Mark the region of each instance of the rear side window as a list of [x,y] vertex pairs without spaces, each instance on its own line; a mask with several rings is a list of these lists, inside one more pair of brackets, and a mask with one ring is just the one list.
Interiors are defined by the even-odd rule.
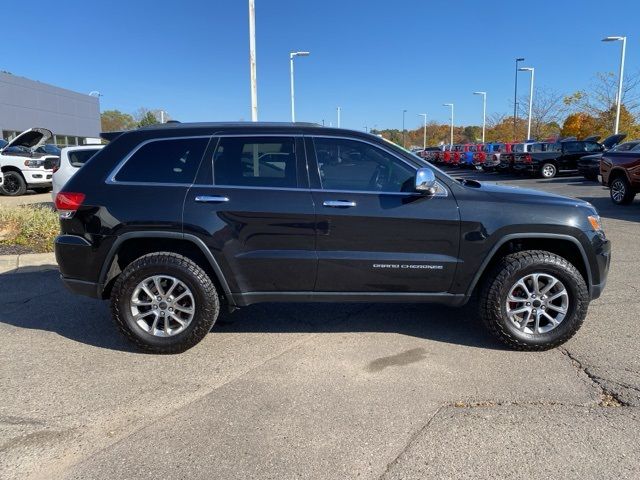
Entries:
[[141,146],[118,172],[115,177],[115,181],[124,182],[186,184],[192,183],[209,140],[208,138],[185,138],[181,139],[154,140]]
[[87,161],[90,158],[100,150],[97,149],[87,149],[83,150],[78,150],[72,151],[68,153],[68,157],[70,165],[76,168],[82,167]]
[[213,158],[214,184],[219,185],[254,187],[269,187],[294,188],[298,187],[297,180],[295,141],[294,137],[221,137]]

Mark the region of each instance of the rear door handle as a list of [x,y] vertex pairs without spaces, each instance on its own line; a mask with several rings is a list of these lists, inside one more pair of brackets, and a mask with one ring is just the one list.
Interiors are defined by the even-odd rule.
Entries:
[[229,198],[225,196],[215,196],[201,195],[195,197],[195,201],[197,202],[206,203],[221,203],[228,202]]
[[327,200],[323,202],[323,206],[327,207],[340,208],[347,208],[354,207],[356,206],[356,202],[351,201],[337,200]]

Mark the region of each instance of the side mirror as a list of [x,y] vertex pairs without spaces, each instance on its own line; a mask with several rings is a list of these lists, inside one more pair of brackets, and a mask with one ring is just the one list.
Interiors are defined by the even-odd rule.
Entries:
[[415,191],[429,195],[432,195],[436,193],[436,180],[435,176],[433,172],[430,168],[419,168],[416,173],[415,182]]

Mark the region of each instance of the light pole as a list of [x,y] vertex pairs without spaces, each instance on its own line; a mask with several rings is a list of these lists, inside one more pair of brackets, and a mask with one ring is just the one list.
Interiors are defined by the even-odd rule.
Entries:
[[407,111],[406,109],[403,109],[402,122],[402,143],[403,148],[406,148],[405,135],[405,115]]
[[89,96],[99,97],[104,96],[98,91],[94,90],[89,93]]
[[427,114],[425,113],[421,113],[417,115],[423,117],[423,150],[426,150],[426,136],[427,118]]
[[341,124],[341,108],[339,105],[336,110],[337,110],[337,128],[340,128]]
[[486,92],[480,91],[476,91],[478,92],[474,92],[474,95],[482,95],[483,99],[483,114],[482,133],[482,143],[486,142],[485,141],[485,136],[486,116]]
[[307,56],[311,53],[307,51],[300,51],[296,52],[290,52],[290,79],[291,101],[291,121],[295,123],[295,105],[294,82],[294,57],[301,56]]
[[617,107],[615,125],[615,134],[618,134],[619,130],[619,124],[621,107],[622,99],[622,91],[624,68],[626,49],[626,36],[611,36],[603,39],[602,41],[606,42],[617,41],[622,41],[622,46],[620,67],[619,72],[618,90],[617,97]]
[[452,103],[446,103],[442,105],[445,106],[451,107],[450,132],[450,146],[453,145],[454,127],[454,104]]
[[528,125],[527,136],[526,140],[529,140],[531,137],[532,112],[533,94],[534,78],[535,72],[535,68],[531,67],[523,67],[518,69],[521,71],[527,71],[531,72],[530,85],[529,106],[528,121]]
[[515,65],[516,68],[515,73],[515,80],[514,103],[514,109],[513,122],[514,126],[513,131],[513,140],[515,141],[517,137],[517,108],[518,104],[517,99],[518,74],[518,66],[519,62],[524,61],[526,58],[515,58]]
[[255,33],[255,0],[249,0],[249,27],[250,43],[250,73],[251,95],[251,116],[253,123],[258,121],[257,90],[256,58]]

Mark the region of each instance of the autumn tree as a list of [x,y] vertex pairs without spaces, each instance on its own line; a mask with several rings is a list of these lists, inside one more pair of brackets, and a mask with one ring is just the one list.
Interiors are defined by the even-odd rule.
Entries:
[[594,134],[596,130],[597,119],[585,112],[579,112],[568,115],[564,122],[561,130],[561,134],[563,137],[574,136],[581,139]]
[[101,113],[101,128],[103,132],[107,132],[129,130],[136,127],[136,123],[133,117],[129,114],[121,112],[118,110],[107,110]]

